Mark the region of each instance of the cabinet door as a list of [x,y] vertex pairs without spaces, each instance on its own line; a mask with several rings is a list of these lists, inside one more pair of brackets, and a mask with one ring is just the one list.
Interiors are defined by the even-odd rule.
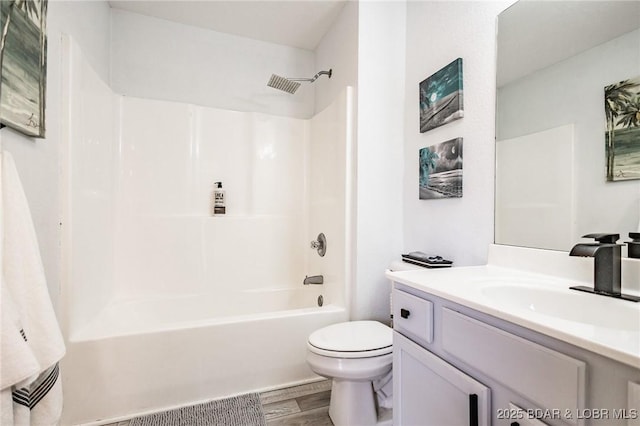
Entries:
[[415,343],[394,331],[394,350],[393,359],[394,381],[394,399],[393,422],[394,426],[490,426],[490,392],[488,388]]

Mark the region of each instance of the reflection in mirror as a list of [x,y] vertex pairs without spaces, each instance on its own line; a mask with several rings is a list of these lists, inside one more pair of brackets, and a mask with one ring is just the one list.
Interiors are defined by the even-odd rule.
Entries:
[[[604,98],[604,86],[640,76],[640,1],[537,1],[521,0],[500,14],[498,21],[498,45],[496,135],[496,198],[495,243],[567,251],[585,234],[596,232],[619,233],[626,241],[628,233],[639,231],[640,205],[640,180],[606,181],[607,159]],[[636,137],[630,147],[640,152],[640,138]],[[631,94],[629,100],[640,104],[638,97]]]

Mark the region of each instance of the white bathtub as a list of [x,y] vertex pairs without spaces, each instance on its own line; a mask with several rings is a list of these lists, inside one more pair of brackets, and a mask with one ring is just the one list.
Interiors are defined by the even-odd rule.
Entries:
[[322,294],[322,286],[304,286],[300,283],[300,288],[283,288],[253,289],[233,291],[228,289],[214,294],[199,294],[151,296],[124,299],[112,301],[93,318],[68,336],[71,342],[89,341],[113,337],[161,332],[174,329],[197,327],[248,321],[273,317],[297,315],[303,312],[315,311],[318,297]]
[[[141,414],[226,396],[314,380],[318,377],[310,371],[305,362],[307,337],[312,331],[332,323],[348,320],[345,309],[334,305],[316,306],[317,289],[305,287],[301,289],[278,290],[238,292],[234,294],[207,296],[160,297],[137,300],[123,300],[110,304],[82,329],[70,336],[67,355],[63,361],[65,401],[73,401],[73,406],[65,407],[62,424],[74,424],[113,421]],[[293,309],[280,310],[285,302]]]

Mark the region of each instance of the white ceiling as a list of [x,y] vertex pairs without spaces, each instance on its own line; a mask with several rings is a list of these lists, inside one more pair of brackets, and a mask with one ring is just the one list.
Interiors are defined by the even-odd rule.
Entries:
[[498,87],[532,72],[546,67],[636,29],[640,28],[640,1],[635,0],[631,1],[611,0],[607,1],[557,1],[521,0],[499,15],[498,59]]
[[282,1],[262,0],[158,0],[154,1],[140,0],[109,0],[111,7],[211,30],[309,50],[315,49],[348,0],[286,0]]

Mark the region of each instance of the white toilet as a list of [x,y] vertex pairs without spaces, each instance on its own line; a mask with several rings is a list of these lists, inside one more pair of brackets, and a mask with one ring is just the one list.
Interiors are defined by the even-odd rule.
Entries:
[[372,382],[386,375],[392,369],[392,329],[376,321],[352,321],[327,326],[312,333],[308,339],[307,363],[316,374],[332,379],[332,389],[329,414],[335,426],[370,426],[379,424],[374,391]]

